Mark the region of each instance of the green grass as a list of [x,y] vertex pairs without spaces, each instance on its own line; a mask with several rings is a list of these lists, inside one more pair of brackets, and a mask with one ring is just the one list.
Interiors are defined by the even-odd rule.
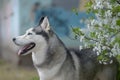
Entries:
[[30,80],[39,80],[39,77],[34,77]]
[[8,63],[4,62],[0,60],[0,80],[39,80],[37,73],[37,71],[35,69],[27,68],[20,67],[16,67]]

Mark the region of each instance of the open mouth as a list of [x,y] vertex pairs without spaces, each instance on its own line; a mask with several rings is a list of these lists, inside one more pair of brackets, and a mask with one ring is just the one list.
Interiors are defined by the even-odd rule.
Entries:
[[19,55],[23,55],[35,47],[35,43],[32,42],[32,43],[27,44],[21,48],[19,49],[18,54]]

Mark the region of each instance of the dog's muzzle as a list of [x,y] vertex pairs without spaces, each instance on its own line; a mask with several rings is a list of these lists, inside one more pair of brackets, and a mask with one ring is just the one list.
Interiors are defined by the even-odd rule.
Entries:
[[[20,49],[18,51],[18,55],[25,55],[26,53],[34,48],[36,44],[33,42],[26,44],[22,46],[19,45],[17,46],[20,46]],[[13,38],[13,42],[17,45],[16,41],[16,38]]]

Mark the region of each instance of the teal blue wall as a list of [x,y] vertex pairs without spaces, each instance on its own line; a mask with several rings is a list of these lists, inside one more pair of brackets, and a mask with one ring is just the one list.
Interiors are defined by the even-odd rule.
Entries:
[[[19,22],[20,20],[20,34],[24,34],[26,30],[34,25],[33,21],[30,20],[30,11],[32,6],[36,1],[41,3],[42,8],[43,7],[44,7],[48,6],[46,7],[50,6],[51,7],[53,2],[52,1],[54,0],[19,0],[19,8],[20,12],[19,10],[20,15],[19,20],[20,18]],[[69,35],[62,36],[61,38],[60,34],[63,32],[63,33],[67,31],[68,30],[66,30],[61,27],[56,26],[58,27],[55,29],[56,34],[57,32],[59,37],[60,36],[60,37],[63,41],[69,48],[71,46],[74,47],[72,46],[77,47],[79,46],[79,39],[78,41],[72,40],[67,36]],[[53,16],[54,15],[57,16],[61,19],[62,17],[63,19],[65,15],[66,19],[67,20],[72,20],[72,22],[67,23],[65,20],[65,23],[70,24],[66,26],[72,26],[70,25],[75,26],[73,22],[78,22],[79,25],[79,18],[78,20],[79,16],[77,19],[77,17],[74,19],[73,20],[74,16],[73,13],[72,13],[68,11],[64,10],[64,8],[62,9],[63,13],[63,17],[62,15],[55,15],[58,14],[54,12]],[[69,16],[69,19],[67,17],[69,13],[70,18]],[[59,13],[59,9],[58,11],[55,11]],[[58,4],[57,1],[56,4]],[[55,23],[54,20],[53,23]],[[58,29],[59,31],[60,32],[57,31]],[[43,10],[45,10],[44,8]],[[82,14],[84,14],[83,12]],[[54,27],[56,27],[55,25]],[[61,9],[60,10],[61,12]],[[75,20],[77,21],[74,21]],[[62,29],[59,29],[60,28]]]
[[20,12],[19,10],[20,16],[20,21],[19,19],[20,23],[20,34],[24,34],[25,31],[29,28],[33,26],[33,21],[30,20],[30,12],[31,8],[35,2],[41,2],[42,4],[42,6],[49,5],[51,5],[52,0],[19,0],[19,6]]
[[38,0],[19,0],[19,6],[20,12],[19,10],[20,15],[19,13],[20,17],[18,18],[20,18],[19,22],[20,20],[20,34],[24,34],[27,29],[31,27],[32,27],[33,24],[31,20],[30,19],[30,11],[32,4],[36,1],[40,1]]

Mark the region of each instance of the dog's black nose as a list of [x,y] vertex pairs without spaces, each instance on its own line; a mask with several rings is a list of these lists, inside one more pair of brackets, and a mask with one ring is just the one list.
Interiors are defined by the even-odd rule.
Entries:
[[17,38],[13,38],[13,41],[17,40],[15,39]]

